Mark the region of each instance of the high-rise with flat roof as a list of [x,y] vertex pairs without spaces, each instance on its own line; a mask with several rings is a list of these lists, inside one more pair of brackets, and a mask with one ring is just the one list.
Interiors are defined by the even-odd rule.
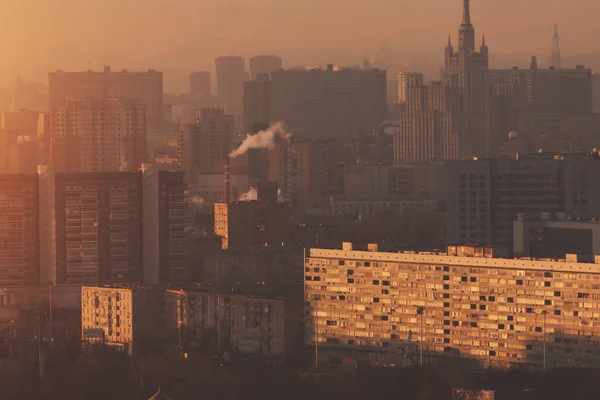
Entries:
[[50,168],[40,167],[40,247],[43,263],[41,273],[42,282],[74,284],[106,284],[132,282],[139,282],[142,277],[142,179],[141,172],[83,173],[54,173]]
[[50,138],[52,159],[54,168],[57,172],[80,173],[95,172],[137,171],[146,158],[147,153],[146,149],[147,141],[146,108],[140,104],[122,101],[117,99],[111,99],[104,101],[74,100],[53,102],[50,117]]
[[87,71],[83,72],[68,72],[58,71],[49,73],[49,92],[51,109],[58,102],[75,99],[84,99],[95,102],[116,98],[122,101],[134,102],[146,109],[146,122],[148,143],[152,146],[166,137],[166,131],[163,135],[163,75],[161,71],[151,70],[141,72],[133,71],[111,71],[110,66],[106,66],[102,72]]
[[243,82],[247,80],[247,76],[245,68],[245,59],[239,56],[226,56],[224,57],[219,57],[215,60],[216,66],[217,92],[220,100],[226,104],[228,112],[239,118],[243,111]]
[[516,159],[480,159],[453,161],[448,162],[446,179],[447,235],[449,243],[471,243],[503,245],[511,246],[513,237],[513,222],[520,213],[567,212],[583,217],[592,217],[600,215],[600,186],[594,178],[600,173],[600,162],[592,156],[573,154],[536,154],[527,156],[520,156]]
[[144,284],[156,284],[166,282],[178,282],[187,280],[190,276],[188,261],[187,238],[186,228],[189,224],[187,194],[188,186],[184,183],[184,172],[164,169],[157,165],[143,164],[143,204],[144,248],[143,255],[144,275]]
[[281,58],[275,55],[260,55],[252,57],[249,61],[250,69],[250,80],[257,80],[258,76],[264,74],[268,75],[272,72],[277,71],[283,68],[283,62]]
[[196,116],[195,123],[184,126],[181,133],[181,163],[185,171],[191,175],[193,181],[198,174],[222,173],[227,159],[231,149],[231,137],[233,136],[235,124],[233,115],[226,114],[224,109],[216,108],[203,108],[196,111]]
[[0,174],[0,286],[5,287],[31,285],[36,285],[39,281],[40,255],[39,250],[39,226],[38,181],[38,174]]
[[600,326],[594,323],[600,304],[600,256],[592,263],[578,262],[576,255],[561,260],[500,258],[505,255],[494,247],[449,246],[445,253],[379,252],[376,245],[370,245],[368,251],[358,251],[346,242],[341,250],[311,249],[307,251],[305,265],[306,343],[311,346],[318,342],[318,356],[324,360],[350,358],[363,365],[375,360],[384,365],[402,365],[407,355],[415,360],[421,350],[423,363],[430,363],[435,358],[461,357],[475,360],[485,366],[506,367],[517,364],[534,367],[599,367],[600,363],[597,338],[600,333]]
[[270,122],[285,121],[299,135],[343,139],[347,140],[361,130],[368,133],[378,128],[385,119],[387,114],[386,91],[386,71],[374,69],[367,70],[347,68],[336,68],[329,64],[326,69],[300,69],[280,70],[271,73],[270,92]]
[[211,76],[210,72],[206,71],[200,71],[198,72],[192,72],[189,77],[190,81],[190,93],[193,95],[212,95],[211,84]]

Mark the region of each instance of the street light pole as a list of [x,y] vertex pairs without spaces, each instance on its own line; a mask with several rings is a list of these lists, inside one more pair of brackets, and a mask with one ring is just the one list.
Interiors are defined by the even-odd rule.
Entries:
[[420,352],[419,361],[421,368],[423,365],[423,323],[424,307],[421,306],[417,308],[417,314],[420,315]]
[[545,309],[542,313],[544,319],[543,324],[543,370],[544,374],[546,373],[547,363],[547,347],[546,326],[546,322],[547,312]]

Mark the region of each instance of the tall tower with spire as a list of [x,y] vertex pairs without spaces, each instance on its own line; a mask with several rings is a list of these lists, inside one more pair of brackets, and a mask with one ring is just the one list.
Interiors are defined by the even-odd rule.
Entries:
[[450,39],[445,51],[445,67],[443,75],[443,81],[447,98],[446,103],[452,104],[453,119],[457,125],[457,139],[458,157],[486,155],[490,153],[490,92],[489,55],[484,36],[478,51],[475,42],[475,29],[472,25],[469,0],[463,0],[463,12],[462,21],[458,31],[459,42],[458,51],[454,52]]
[[551,56],[551,63],[550,65],[554,67],[556,69],[560,69],[562,68],[561,61],[561,55],[559,41],[558,25],[555,22],[554,26],[553,37],[553,44]]

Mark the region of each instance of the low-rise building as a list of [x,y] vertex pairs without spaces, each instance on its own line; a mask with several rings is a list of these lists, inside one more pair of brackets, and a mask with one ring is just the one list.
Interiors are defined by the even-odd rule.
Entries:
[[282,359],[293,355],[303,344],[303,311],[301,295],[290,297],[290,292],[283,296],[279,293],[272,292],[267,288],[254,285],[250,288],[220,288],[205,286],[191,291],[177,290],[167,290],[166,295],[166,316],[168,344],[171,349],[182,352],[188,352],[203,348],[214,350],[221,354],[228,353],[241,353]]
[[578,262],[577,257],[570,255],[565,259],[498,258],[507,256],[507,248],[448,246],[447,253],[379,252],[376,245],[369,246],[369,251],[354,251],[351,243],[345,243],[342,250],[310,249],[305,262],[306,343],[311,346],[318,342],[320,356],[331,355],[394,362],[400,362],[406,349],[417,344],[423,351],[425,363],[435,357],[462,357],[475,360],[483,365],[505,366],[519,364],[542,367],[566,366],[600,367],[599,335],[600,325],[596,320],[600,315],[600,255],[591,263]]
[[129,355],[136,357],[153,352],[163,349],[165,336],[164,331],[164,288],[144,286],[120,287],[103,287],[81,286],[82,337],[82,342],[86,345],[101,344],[121,350]]
[[567,254],[576,254],[580,257],[593,259],[595,254],[600,254],[600,218],[582,218],[564,213],[540,213],[538,214],[519,214],[514,222],[513,247],[515,255],[540,258],[565,258]]

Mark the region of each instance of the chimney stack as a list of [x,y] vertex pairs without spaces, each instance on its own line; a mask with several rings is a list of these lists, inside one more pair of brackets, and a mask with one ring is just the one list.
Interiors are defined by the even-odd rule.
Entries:
[[225,202],[228,203],[231,201],[231,194],[230,173],[230,158],[226,156],[225,167],[225,178],[224,176],[225,182]]

